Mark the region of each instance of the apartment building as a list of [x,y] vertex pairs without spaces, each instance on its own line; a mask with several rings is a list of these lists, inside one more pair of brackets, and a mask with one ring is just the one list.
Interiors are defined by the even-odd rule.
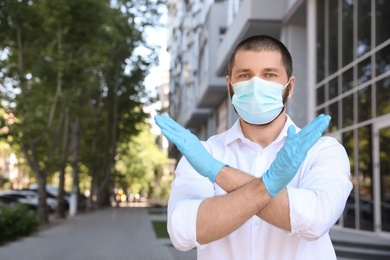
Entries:
[[[331,114],[332,120],[327,135],[335,137],[346,147],[351,163],[351,179],[354,185],[344,213],[336,225],[343,229],[353,229],[359,232],[367,232],[390,237],[390,33],[390,0],[229,0],[223,1],[201,0],[168,0],[168,51],[170,55],[170,98],[169,115],[204,140],[214,134],[222,132],[231,126],[237,118],[227,93],[225,78],[230,53],[238,42],[247,37],[257,34],[268,34],[281,40],[289,49],[293,57],[294,74],[297,80],[293,98],[288,102],[287,112],[299,126],[303,127],[320,113]],[[174,146],[170,146],[170,156],[179,157],[178,153]]]

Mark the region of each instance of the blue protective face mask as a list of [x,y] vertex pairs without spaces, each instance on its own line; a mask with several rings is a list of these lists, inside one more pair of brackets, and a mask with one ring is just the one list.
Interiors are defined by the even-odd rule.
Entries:
[[282,95],[283,89],[289,84],[290,80],[284,85],[269,81],[264,80],[258,77],[252,77],[251,80],[239,82],[235,84],[231,83],[234,87],[234,94],[232,98],[232,103],[240,117],[245,121],[251,124],[255,124],[259,125],[266,124],[274,120],[280,113],[284,107]]

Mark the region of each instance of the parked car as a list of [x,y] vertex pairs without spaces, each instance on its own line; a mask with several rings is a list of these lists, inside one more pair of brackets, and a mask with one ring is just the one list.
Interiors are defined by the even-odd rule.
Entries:
[[16,204],[21,204],[25,205],[28,209],[33,211],[37,211],[38,207],[38,205],[34,203],[32,203],[22,195],[12,194],[0,194],[0,205],[13,206],[18,205]]
[[[25,190],[2,190],[0,193],[1,196],[5,196],[9,198],[13,198],[14,199],[21,203],[25,204],[29,207],[34,207],[32,206],[38,207],[39,201],[38,195],[35,191]],[[57,206],[57,202],[55,199],[51,198],[47,198],[47,204],[49,212],[55,212]]]
[[[59,192],[59,188],[56,186],[47,184],[46,187],[47,194],[51,197],[57,199]],[[71,192],[64,190],[64,195],[65,209],[69,209],[71,194]],[[82,209],[86,209],[87,205],[87,197],[82,194],[80,195],[79,208]],[[38,185],[36,184],[31,184],[29,187],[30,190],[34,190],[37,191],[38,189]]]
[[20,203],[16,200],[17,199],[11,198],[9,197],[5,195],[6,196],[1,196],[0,194],[0,206],[14,206]]
[[[49,208],[49,210],[51,213],[56,211],[58,203],[57,202],[56,197],[52,196],[50,193],[46,193],[46,201]],[[31,192],[33,193],[38,197],[39,195],[37,190],[36,190],[25,189],[21,191]]]

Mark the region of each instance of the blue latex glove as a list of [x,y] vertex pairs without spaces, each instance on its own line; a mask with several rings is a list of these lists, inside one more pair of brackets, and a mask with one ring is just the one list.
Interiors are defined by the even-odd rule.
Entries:
[[332,117],[321,114],[309,124],[303,128],[300,132],[296,133],[295,126],[292,125],[288,128],[286,140],[283,146],[277,154],[275,159],[268,170],[264,173],[262,178],[266,188],[271,196],[272,198],[281,191],[293,178],[297,172],[311,147],[318,141],[328,126]]
[[212,157],[210,153],[205,149],[203,145],[196,136],[186,129],[181,126],[168,116],[163,114],[164,115],[158,115],[154,117],[157,124],[160,128],[165,137],[177,146],[178,149],[198,173],[207,178],[213,183],[221,168],[226,165]]

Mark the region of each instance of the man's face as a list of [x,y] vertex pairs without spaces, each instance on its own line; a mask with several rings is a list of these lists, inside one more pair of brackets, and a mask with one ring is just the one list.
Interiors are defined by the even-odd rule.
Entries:
[[[245,81],[249,80],[253,77],[256,76],[263,79],[268,81],[272,81],[283,85],[287,84],[288,80],[289,80],[285,69],[282,62],[282,57],[280,53],[275,51],[255,51],[241,50],[236,53],[234,62],[234,66],[232,68],[232,72],[230,76],[231,77],[227,76],[226,80],[231,98],[234,93],[234,87],[230,82],[230,81],[234,84],[241,81]],[[294,77],[291,77],[290,84],[283,92],[283,100],[287,99],[292,92],[294,81]]]

